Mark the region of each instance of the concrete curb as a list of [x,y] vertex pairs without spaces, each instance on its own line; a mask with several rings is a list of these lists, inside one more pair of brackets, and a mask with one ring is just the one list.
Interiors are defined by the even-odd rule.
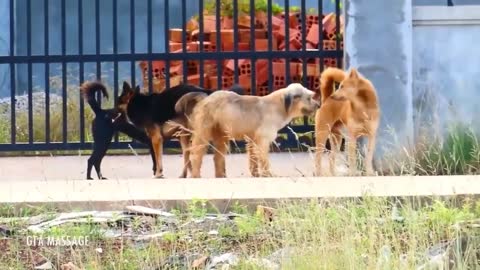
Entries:
[[341,198],[369,196],[392,197],[408,197],[417,196],[421,197],[463,195],[475,195],[480,194],[480,176],[399,176],[397,177],[351,177],[299,178],[247,178],[225,179],[140,179],[93,181],[80,180],[72,181],[42,181],[0,182],[0,203],[14,204],[51,204],[64,207],[97,208],[105,209],[120,208],[127,204],[157,204],[176,203],[196,199],[202,199],[226,202],[236,200],[264,201],[309,198]]

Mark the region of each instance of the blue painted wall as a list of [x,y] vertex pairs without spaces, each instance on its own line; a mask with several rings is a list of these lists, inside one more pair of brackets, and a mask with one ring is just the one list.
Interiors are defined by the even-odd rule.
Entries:
[[[38,55],[44,55],[44,0],[32,0],[32,53]],[[101,30],[101,53],[113,53],[113,0],[100,0]],[[49,0],[49,54],[61,54],[61,0]],[[66,54],[77,54],[79,41],[78,30],[78,0],[66,0],[66,29],[67,35]],[[130,52],[130,0],[117,0],[118,10],[118,50],[121,54]],[[83,41],[84,53],[88,54],[95,53],[95,0],[83,0]],[[135,44],[136,52],[147,52],[147,0],[135,0]],[[16,0],[16,55],[27,55],[27,41],[26,0]],[[153,0],[153,52],[164,52],[164,0]],[[0,54],[8,54],[9,48],[9,8],[8,1],[4,0],[0,2]],[[181,1],[169,1],[170,19],[169,26],[174,27],[181,27],[182,23],[181,12]],[[27,90],[27,74],[26,65],[18,65],[17,94],[24,94]],[[44,89],[44,65],[33,65],[33,85],[40,89]],[[8,96],[10,92],[9,81],[2,78],[8,77],[8,67],[0,67],[0,97]],[[198,13],[199,0],[187,0],[187,19]],[[67,69],[69,74],[69,83],[75,84],[78,77],[78,64],[69,64]],[[111,63],[103,63],[102,68],[102,78],[111,83],[113,74]],[[128,63],[120,64],[120,79],[127,79],[131,77]],[[85,77],[89,78],[95,75],[95,63],[85,65]],[[324,12],[331,12],[335,9],[332,0],[323,0]],[[59,64],[51,64],[51,75],[59,75],[61,71]],[[306,0],[307,8],[318,7],[318,1],[312,0]],[[290,6],[300,6],[300,0],[290,0]],[[137,84],[140,73],[137,67]],[[282,5],[285,1],[273,1]]]
[[414,118],[417,132],[423,129],[424,132],[439,131],[434,133],[440,134],[445,131],[449,123],[463,121],[480,132],[480,107],[478,103],[480,92],[480,70],[479,65],[480,51],[476,45],[480,40],[480,24],[476,25],[439,25],[415,26],[413,30],[413,90]]

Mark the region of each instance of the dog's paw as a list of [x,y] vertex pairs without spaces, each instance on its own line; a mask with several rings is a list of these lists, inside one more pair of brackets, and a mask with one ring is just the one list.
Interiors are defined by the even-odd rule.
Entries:
[[91,177],[87,177],[86,180],[95,180]]
[[260,174],[260,177],[275,177],[275,176],[272,172],[266,171],[268,172],[264,172]]
[[101,180],[108,180],[108,178],[102,176],[100,179]]
[[151,178],[158,179],[163,179],[164,177],[164,175],[162,174],[156,174]]

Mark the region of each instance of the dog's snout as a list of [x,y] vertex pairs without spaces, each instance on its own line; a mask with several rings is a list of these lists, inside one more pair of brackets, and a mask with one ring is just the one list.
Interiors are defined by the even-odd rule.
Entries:
[[314,99],[312,99],[313,106],[316,108],[314,109],[316,109],[320,108],[320,104],[321,106],[320,102]]

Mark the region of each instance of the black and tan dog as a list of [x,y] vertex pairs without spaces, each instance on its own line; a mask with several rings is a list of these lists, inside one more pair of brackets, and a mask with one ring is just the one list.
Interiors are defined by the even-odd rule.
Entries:
[[[184,113],[178,113],[175,109],[176,104],[185,94],[197,92],[205,95],[209,95],[213,92],[193,85],[183,84],[167,89],[161,93],[143,94],[138,91],[138,86],[135,92],[128,83],[124,82],[123,86],[123,90],[118,100],[118,107],[127,117],[128,121],[135,125],[136,127],[145,129],[151,141],[155,154],[157,165],[157,169],[155,173],[155,178],[163,178],[163,172],[162,158],[163,150],[163,144],[164,140],[174,137],[178,138],[181,145],[184,158],[184,168],[180,177],[184,179],[191,168],[189,160],[190,133],[188,131],[188,116]],[[187,100],[185,103],[179,102],[185,106],[185,110],[190,111],[195,105],[195,100]],[[244,90],[240,87],[234,86],[231,90],[237,92]]]
[[92,181],[91,172],[93,166],[99,179],[106,179],[101,172],[101,164],[102,160],[110,146],[114,133],[121,132],[138,141],[149,146],[153,164],[153,171],[156,172],[156,165],[154,153],[149,138],[145,132],[128,123],[124,115],[123,115],[116,109],[102,109],[100,105],[95,99],[95,95],[97,92],[101,92],[105,98],[108,98],[108,93],[105,86],[99,82],[84,82],[80,88],[83,96],[95,114],[95,118],[92,122],[91,128],[94,141],[92,153],[88,160],[87,167],[87,179]]
[[284,127],[294,118],[312,114],[318,109],[319,103],[313,99],[314,92],[305,88],[301,84],[295,83],[262,97],[254,96],[242,96],[226,91],[218,91],[203,99],[195,106],[191,115],[191,124],[193,135],[191,149],[192,177],[200,177],[200,172],[203,156],[209,143],[213,141],[214,151],[215,177],[226,177],[225,158],[230,140],[245,140],[247,144],[247,152],[249,160],[249,168],[252,176],[256,177],[260,176],[264,177],[271,176],[268,154],[271,143],[276,139],[278,130]]

